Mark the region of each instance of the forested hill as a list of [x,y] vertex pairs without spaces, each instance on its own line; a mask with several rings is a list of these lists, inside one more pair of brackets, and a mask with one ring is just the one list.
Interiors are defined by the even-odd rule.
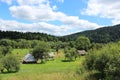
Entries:
[[68,41],[72,41],[77,40],[75,39],[79,36],[85,36],[89,38],[91,42],[100,43],[104,43],[117,41],[119,40],[120,42],[120,24],[118,25],[105,27],[94,30],[91,30],[77,33],[65,36],[59,37],[55,37],[57,36],[50,35],[43,33],[39,33],[25,32],[27,33],[12,31],[0,31],[0,39],[19,39],[34,40],[49,41],[63,41],[67,42]]
[[61,40],[67,41],[74,40],[79,36],[86,36],[92,41],[90,42],[103,43],[112,42],[120,40],[120,24],[118,25],[105,27],[94,30],[91,30],[77,33],[65,36],[61,37]]
[[37,33],[25,32],[27,33],[13,31],[0,31],[0,39],[22,39],[31,40],[35,40],[48,41],[56,41],[59,39],[57,37],[43,33]]

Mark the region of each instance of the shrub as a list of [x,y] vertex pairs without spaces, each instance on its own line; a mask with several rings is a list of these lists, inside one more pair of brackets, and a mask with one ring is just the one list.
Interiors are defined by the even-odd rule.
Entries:
[[14,72],[19,71],[20,67],[20,63],[16,57],[10,54],[11,55],[6,55],[1,61],[2,66],[1,67],[2,72],[4,68],[5,71],[5,69],[9,72]]
[[72,60],[77,58],[77,52],[76,48],[74,48],[66,47],[64,50],[65,58],[70,61],[72,61]]
[[119,75],[120,71],[120,48],[119,50],[120,45],[118,45],[118,43],[112,43],[108,44],[101,49],[102,50],[96,51],[90,51],[88,56],[87,54],[84,64],[85,62],[84,66],[89,73],[90,76],[88,77],[91,78],[91,76],[95,78],[95,80],[100,80],[98,79],[107,80],[119,80],[120,78],[120,73]]
[[3,56],[1,52],[0,53],[0,71],[1,73],[3,69],[3,65],[1,61]]
[[0,52],[1,50],[0,54],[4,55],[4,56],[8,54],[9,53],[11,53],[12,49],[12,47],[10,46],[0,46]]
[[115,55],[111,56],[111,57],[108,63],[107,62],[104,72],[105,70],[105,76],[106,74],[105,79],[108,80],[119,80],[120,78],[120,53],[119,55]]

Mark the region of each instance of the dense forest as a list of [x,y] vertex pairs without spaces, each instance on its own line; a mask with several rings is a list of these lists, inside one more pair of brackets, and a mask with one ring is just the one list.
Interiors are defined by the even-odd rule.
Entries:
[[118,25],[105,27],[94,30],[85,31],[69,35],[64,36],[60,36],[60,37],[47,34],[43,33],[39,33],[25,32],[27,33],[12,31],[0,31],[0,39],[15,39],[13,40],[18,39],[34,40],[47,41],[55,41],[53,42],[61,41],[63,42],[74,41],[80,36],[85,36],[89,38],[92,43],[94,42],[95,43],[105,43],[119,41],[120,39],[120,34],[119,36],[120,32],[120,24]]
[[105,43],[119,41],[120,39],[120,24],[118,25],[105,27],[94,30],[91,30],[77,33],[65,36],[61,37],[61,40],[66,41],[72,41],[76,40],[78,36],[85,36],[89,38],[91,42],[100,43]]
[[47,34],[43,33],[39,33],[25,32],[27,33],[13,31],[0,31],[0,39],[15,39],[13,40],[18,39],[34,40],[47,41],[57,41],[57,37]]

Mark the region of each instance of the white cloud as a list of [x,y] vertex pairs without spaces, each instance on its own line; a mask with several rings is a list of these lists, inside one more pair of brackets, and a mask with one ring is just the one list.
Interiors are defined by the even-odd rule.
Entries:
[[0,0],[3,2],[8,3],[6,4],[11,5],[13,0]]
[[25,0],[18,0],[18,4],[21,4],[17,6],[12,6],[8,9],[11,11],[12,16],[14,16],[14,17],[28,20],[35,21],[46,21],[53,20],[56,18],[54,17],[55,13],[54,14],[53,10],[50,6],[48,1],[46,0],[29,0],[31,1],[27,0],[23,1]]
[[42,32],[54,35],[65,35],[73,33],[73,31],[78,32],[78,31],[82,31],[87,29],[88,30],[92,28],[93,29],[95,29],[99,27],[99,25],[96,25],[98,24],[87,22],[89,21],[81,20],[79,23],[81,24],[77,25],[79,24],[61,25],[59,26],[51,24],[44,22],[33,23],[29,24],[25,23],[21,23],[16,21],[6,20],[0,19],[0,30],[16,31],[29,32]]
[[115,25],[119,23],[120,23],[120,19],[115,19],[113,20],[112,21],[113,25]]
[[115,20],[119,20],[120,18],[120,7],[119,9],[120,4],[120,0],[89,0],[88,3],[87,7],[85,10],[84,9],[82,13],[83,15],[98,16],[106,18],[109,18]]
[[34,21],[56,21],[54,20],[62,21],[64,23],[69,20],[72,19],[76,19],[76,16],[68,16],[65,14],[61,12],[57,11],[55,11],[57,7],[56,5],[55,7],[55,5],[51,7],[48,0],[39,0],[41,1],[37,0],[33,0],[27,1],[29,0],[22,1],[24,0],[18,0],[18,4],[20,5],[16,6],[12,6],[8,9],[11,11],[12,16],[14,16],[14,17],[28,20],[36,22]]
[[[51,7],[49,5],[45,6],[47,5],[36,6],[38,7],[34,6],[24,5],[22,6],[14,6],[10,7],[10,10],[13,16],[15,17],[24,19],[34,21],[34,22],[37,21],[35,22],[44,21],[55,21],[57,20],[61,22],[65,25],[73,27],[74,25],[74,28],[79,27],[83,27],[83,25],[87,25],[87,28],[85,29],[90,29],[90,28],[92,29],[98,27],[98,25],[94,23],[94,25],[88,21],[84,20],[80,20],[79,17],[75,16],[68,16],[65,14],[61,12],[57,12],[53,11]],[[90,25],[92,24],[93,26]]]
[[16,31],[29,32],[42,32],[54,35],[63,35],[61,33],[67,30],[66,29],[65,27],[63,31],[62,27],[59,27],[55,25],[49,24],[44,22],[34,23],[28,24],[24,23],[20,23],[16,21],[6,20],[0,19],[0,30]]
[[19,5],[35,5],[44,4],[42,3],[46,4],[47,3],[48,5],[49,1],[47,0],[16,0]]
[[[4,20],[0,19],[0,25],[1,25],[0,29],[5,30],[11,30],[20,31],[27,32],[25,31],[34,32],[42,32],[54,35],[65,35],[70,34],[77,31],[77,32],[80,31],[86,30],[95,29],[100,27],[101,26],[95,23],[90,22],[86,20],[79,19],[79,17],[77,16],[69,16],[62,12],[58,11],[56,11],[57,6],[51,6],[49,0],[17,0],[18,5],[11,5],[9,9],[13,17],[27,20],[33,22],[30,24],[26,23],[22,23],[15,21]],[[58,21],[62,23],[61,25],[50,24],[50,21]]]
[[58,1],[63,3],[65,1],[63,0],[58,0]]
[[53,10],[57,10],[57,6],[55,4],[52,8]]
[[[45,2],[44,0],[44,2],[40,1],[41,2],[37,1],[39,2],[33,2],[35,0],[31,0],[33,1],[31,3],[30,0],[27,4],[27,0],[26,1],[25,3],[23,0],[19,0],[19,4],[21,5],[17,6],[12,6],[8,9],[10,10],[13,17],[24,19],[29,20],[34,22],[37,21],[56,21],[54,20],[63,21],[61,22],[66,23],[66,20],[68,23],[68,19],[70,22],[70,19],[76,19],[76,16],[68,16],[65,14],[61,12],[55,11],[53,10],[56,10],[57,7],[55,6],[51,7],[48,1]],[[38,3],[39,3],[38,5],[34,5]],[[78,18],[77,20],[79,20]]]

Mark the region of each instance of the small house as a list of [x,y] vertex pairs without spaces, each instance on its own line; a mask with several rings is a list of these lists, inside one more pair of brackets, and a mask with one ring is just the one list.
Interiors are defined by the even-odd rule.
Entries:
[[54,60],[54,55],[55,57],[54,52],[50,52],[48,53],[49,57],[50,60]]
[[78,54],[82,56],[86,55],[88,53],[84,50],[78,50]]
[[26,55],[25,56],[22,60],[23,65],[25,63],[37,63],[37,61],[32,54],[29,53]]

